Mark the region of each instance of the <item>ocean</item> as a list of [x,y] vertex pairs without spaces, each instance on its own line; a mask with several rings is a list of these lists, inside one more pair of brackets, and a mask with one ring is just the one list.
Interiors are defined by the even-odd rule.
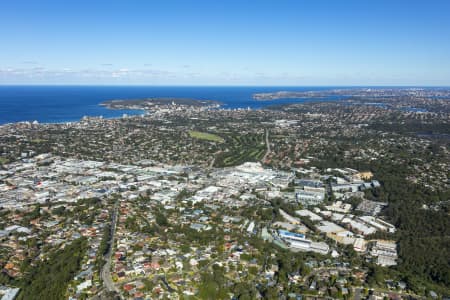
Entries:
[[311,101],[317,101],[317,99],[282,99],[271,101],[257,101],[252,98],[253,93],[284,91],[297,91],[324,90],[336,87],[195,87],[191,86],[187,87],[153,86],[0,86],[0,124],[24,121],[37,121],[41,123],[54,123],[78,121],[84,116],[102,116],[106,118],[120,117],[124,114],[133,115],[142,114],[142,111],[130,110],[111,110],[98,105],[103,101],[117,99],[134,99],[154,97],[164,97],[189,98],[203,100],[217,100],[223,102],[223,108],[245,108],[258,109],[269,105],[287,103]]

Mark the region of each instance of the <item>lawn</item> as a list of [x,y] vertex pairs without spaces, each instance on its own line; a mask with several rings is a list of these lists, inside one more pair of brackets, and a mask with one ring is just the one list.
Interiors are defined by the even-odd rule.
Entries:
[[191,131],[193,130],[189,131],[189,135],[193,138],[210,141],[217,142],[224,142],[224,140],[223,138],[219,136],[214,134],[196,131]]

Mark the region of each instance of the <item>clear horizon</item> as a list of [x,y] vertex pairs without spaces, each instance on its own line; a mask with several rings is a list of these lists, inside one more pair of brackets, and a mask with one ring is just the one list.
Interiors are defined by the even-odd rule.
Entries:
[[243,84],[239,85],[230,85],[208,84],[194,84],[190,85],[172,84],[161,84],[157,85],[147,84],[120,84],[106,83],[102,84],[96,83],[89,84],[89,83],[80,84],[62,83],[23,83],[1,84],[0,82],[0,87],[18,87],[22,86],[27,87],[27,86],[32,87],[79,87],[182,87],[186,88],[193,87],[219,87],[224,88],[228,87],[233,88],[243,87],[252,88],[309,88],[307,87],[318,88],[322,87],[327,88],[400,88],[450,88],[450,85],[368,85],[323,85],[319,84],[315,85],[311,84],[312,85],[247,85]]
[[371,3],[353,0],[339,2],[330,0],[308,1],[241,1],[233,0],[222,2],[199,0],[189,2],[180,0],[154,1],[64,1],[49,0],[37,1],[17,0],[0,4],[0,39],[2,46],[0,57],[0,85],[90,85],[151,86],[353,86],[450,87],[450,42],[447,37],[450,32],[450,3],[444,0],[424,1],[378,1]]

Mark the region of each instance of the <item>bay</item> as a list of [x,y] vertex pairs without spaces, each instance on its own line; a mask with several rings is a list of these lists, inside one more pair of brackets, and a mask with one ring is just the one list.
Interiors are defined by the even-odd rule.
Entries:
[[188,98],[202,100],[217,100],[223,103],[222,107],[228,109],[245,108],[258,109],[270,105],[296,102],[317,101],[319,99],[281,99],[270,101],[257,101],[252,98],[253,93],[258,93],[282,91],[310,91],[331,89],[337,87],[247,87],[201,86],[0,86],[0,124],[27,121],[37,121],[41,123],[54,123],[78,121],[85,116],[102,116],[106,118],[120,117],[124,114],[133,115],[142,114],[142,111],[130,110],[112,110],[99,105],[102,101],[117,99],[134,99],[158,97]]

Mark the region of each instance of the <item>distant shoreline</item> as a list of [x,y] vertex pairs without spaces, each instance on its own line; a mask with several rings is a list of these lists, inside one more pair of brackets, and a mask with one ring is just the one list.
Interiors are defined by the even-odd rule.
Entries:
[[416,97],[420,96],[425,97],[450,97],[450,92],[446,89],[440,88],[432,89],[411,87],[409,88],[343,88],[323,90],[297,91],[282,91],[259,93],[254,93],[252,96],[255,101],[269,101],[285,99],[325,99],[334,97],[347,98],[345,97],[354,98],[370,97],[375,98],[404,97],[412,96]]

